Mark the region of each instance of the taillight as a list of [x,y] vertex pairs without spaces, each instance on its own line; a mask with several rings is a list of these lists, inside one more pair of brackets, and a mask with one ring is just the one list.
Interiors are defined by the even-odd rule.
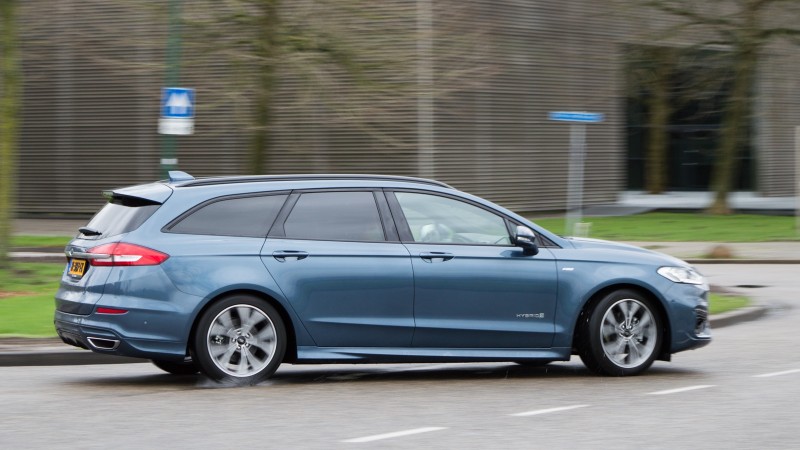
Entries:
[[97,266],[137,266],[156,265],[160,264],[169,258],[169,255],[146,247],[125,243],[112,243],[102,245],[89,249],[87,253],[93,254],[98,256],[90,259],[92,265]]

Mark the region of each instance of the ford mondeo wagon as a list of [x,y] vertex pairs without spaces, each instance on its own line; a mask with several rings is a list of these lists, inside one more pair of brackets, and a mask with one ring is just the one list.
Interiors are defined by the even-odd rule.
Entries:
[[576,353],[593,372],[615,376],[641,373],[657,359],[669,361],[671,354],[709,344],[711,338],[707,316],[707,282],[682,260],[636,247],[596,240],[560,237],[499,206],[436,181],[407,177],[352,175],[303,175],[211,178],[199,179],[175,170],[166,181],[106,191],[107,203],[66,247],[67,264],[56,297],[55,326],[63,342],[101,353],[146,358],[167,372],[179,374],[202,372],[211,378],[248,384],[270,377],[281,363],[363,363],[507,361],[534,364],[567,360]]

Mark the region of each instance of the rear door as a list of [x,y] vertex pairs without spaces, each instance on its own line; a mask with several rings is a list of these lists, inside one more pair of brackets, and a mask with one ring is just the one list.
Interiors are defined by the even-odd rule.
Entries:
[[261,252],[262,260],[319,347],[407,347],[411,345],[413,329],[413,276],[408,252],[399,241],[382,192],[367,190],[295,191],[270,232]]

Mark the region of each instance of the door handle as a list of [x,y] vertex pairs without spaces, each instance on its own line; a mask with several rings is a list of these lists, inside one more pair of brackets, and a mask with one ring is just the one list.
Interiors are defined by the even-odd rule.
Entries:
[[442,262],[451,260],[455,257],[453,254],[445,252],[424,252],[419,255],[422,260],[429,263],[438,262]]
[[282,251],[275,251],[271,254],[276,260],[280,262],[284,262],[288,259],[298,261],[306,258],[310,255],[304,251],[284,250]]

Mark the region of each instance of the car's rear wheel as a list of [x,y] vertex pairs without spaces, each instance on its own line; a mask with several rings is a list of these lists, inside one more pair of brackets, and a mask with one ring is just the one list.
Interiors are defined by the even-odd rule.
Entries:
[[275,372],[283,360],[286,346],[286,334],[285,327],[278,312],[266,302],[256,297],[245,295],[236,295],[224,299],[214,304],[204,313],[199,322],[194,337],[193,356],[203,371],[212,379],[240,384],[255,384],[267,378]]
[[150,360],[154,365],[165,372],[175,375],[193,375],[198,373],[199,369],[195,363],[190,358],[186,358],[184,361],[174,362],[176,361],[154,360]]
[[663,335],[659,311],[652,300],[632,290],[625,289],[612,292],[599,301],[580,324],[578,350],[581,359],[588,368],[597,373],[614,376],[633,375],[640,373],[651,366],[659,352]]

